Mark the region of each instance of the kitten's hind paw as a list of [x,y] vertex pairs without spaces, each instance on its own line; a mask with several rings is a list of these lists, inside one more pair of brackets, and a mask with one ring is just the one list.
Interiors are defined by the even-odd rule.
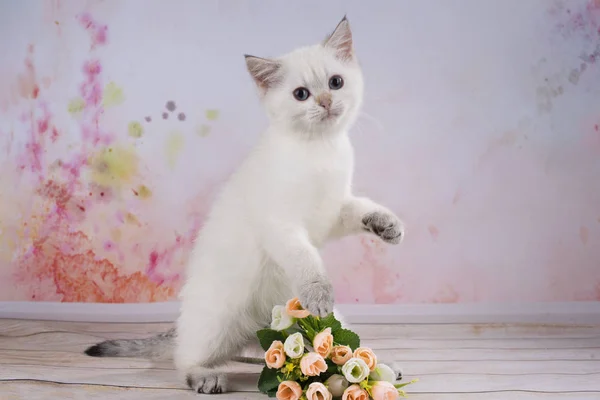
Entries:
[[391,362],[393,363],[389,364],[391,369],[393,370],[396,376],[396,380],[400,381],[401,380],[403,379],[403,374],[402,369],[399,364],[400,363],[395,362]]
[[191,372],[187,374],[186,381],[189,387],[197,393],[202,394],[219,394],[227,392],[227,380],[226,375],[222,373],[210,372]]

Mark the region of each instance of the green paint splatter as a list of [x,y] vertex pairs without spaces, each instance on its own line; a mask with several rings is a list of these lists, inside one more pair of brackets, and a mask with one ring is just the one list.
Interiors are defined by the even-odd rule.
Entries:
[[115,82],[109,82],[104,89],[104,93],[102,101],[102,105],[105,107],[109,107],[118,105],[122,103],[125,99],[122,88],[118,86]]
[[82,112],[85,107],[86,103],[85,102],[82,98],[78,97],[71,100],[68,105],[68,112],[72,114],[76,114]]
[[207,119],[213,121],[218,119],[219,117],[219,110],[215,109],[208,109],[210,110],[206,110],[205,113]]
[[170,167],[174,169],[179,154],[184,147],[185,142],[184,137],[180,132],[172,132],[167,141],[165,150],[166,154],[167,161]]
[[206,137],[210,134],[211,128],[209,125],[203,124],[196,129],[196,133],[201,137]]
[[129,123],[128,128],[128,132],[129,136],[136,138],[140,138],[144,133],[144,129],[142,125],[137,121],[133,121]]

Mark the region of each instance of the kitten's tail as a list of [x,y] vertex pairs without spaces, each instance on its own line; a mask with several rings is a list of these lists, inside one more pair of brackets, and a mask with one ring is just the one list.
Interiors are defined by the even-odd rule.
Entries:
[[156,360],[171,359],[174,345],[174,339],[176,334],[175,327],[170,330],[148,338],[138,339],[128,339],[106,340],[90,347],[85,350],[86,355],[96,357],[133,357],[146,358]]
[[[127,339],[107,340],[91,346],[83,352],[89,356],[96,357],[131,357],[146,358],[154,360],[161,360],[172,359],[172,356],[176,331],[174,327],[168,331],[148,338],[138,339]],[[262,358],[238,356],[231,359],[234,361],[251,364],[264,365],[266,361]]]

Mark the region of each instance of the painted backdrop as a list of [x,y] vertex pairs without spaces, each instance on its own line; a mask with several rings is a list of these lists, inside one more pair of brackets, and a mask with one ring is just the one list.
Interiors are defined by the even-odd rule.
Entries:
[[149,302],[176,299],[191,245],[219,186],[247,152],[266,122],[241,56],[246,53],[269,57],[322,39],[346,12],[351,22],[366,79],[365,111],[352,132],[357,154],[356,190],[388,205],[408,222],[407,238],[402,246],[388,247],[369,237],[348,238],[325,249],[325,257],[341,303],[387,303],[600,300],[600,1],[596,0],[476,0],[284,2],[274,1],[81,1],[5,1],[0,6],[0,300],[87,302]]

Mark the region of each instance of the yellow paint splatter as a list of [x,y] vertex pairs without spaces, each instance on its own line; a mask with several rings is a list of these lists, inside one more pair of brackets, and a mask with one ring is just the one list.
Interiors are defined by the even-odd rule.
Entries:
[[110,235],[111,235],[111,239],[116,242],[120,241],[122,237],[122,233],[120,229],[112,229]]
[[179,154],[184,146],[184,137],[181,133],[177,132],[173,132],[167,140],[166,147],[166,153],[167,161],[170,167],[174,168]]
[[129,136],[136,138],[140,138],[144,133],[144,129],[142,125],[137,121],[133,121],[128,124],[128,132]]
[[82,98],[78,97],[71,100],[68,105],[68,112],[72,114],[76,114],[82,112],[84,109],[86,104],[84,100]]
[[148,187],[144,185],[140,185],[137,191],[138,196],[144,199],[150,198],[152,196],[152,192]]
[[208,136],[210,133],[211,129],[212,128],[208,125],[203,124],[196,129],[196,132],[199,136],[204,137]]
[[205,115],[207,119],[213,121],[218,119],[219,117],[219,110],[215,109],[210,109],[205,111]]
[[113,82],[109,82],[105,87],[102,101],[102,105],[105,107],[109,107],[118,105],[122,103],[125,99],[122,88],[117,85],[117,84]]
[[139,159],[133,147],[119,147],[115,146],[102,149],[97,153],[89,158],[89,162],[92,171],[91,176],[92,181],[103,186],[119,186],[130,181],[138,172]]
[[141,226],[141,224],[138,219],[135,215],[129,212],[125,215],[125,221],[128,223],[136,225]]

